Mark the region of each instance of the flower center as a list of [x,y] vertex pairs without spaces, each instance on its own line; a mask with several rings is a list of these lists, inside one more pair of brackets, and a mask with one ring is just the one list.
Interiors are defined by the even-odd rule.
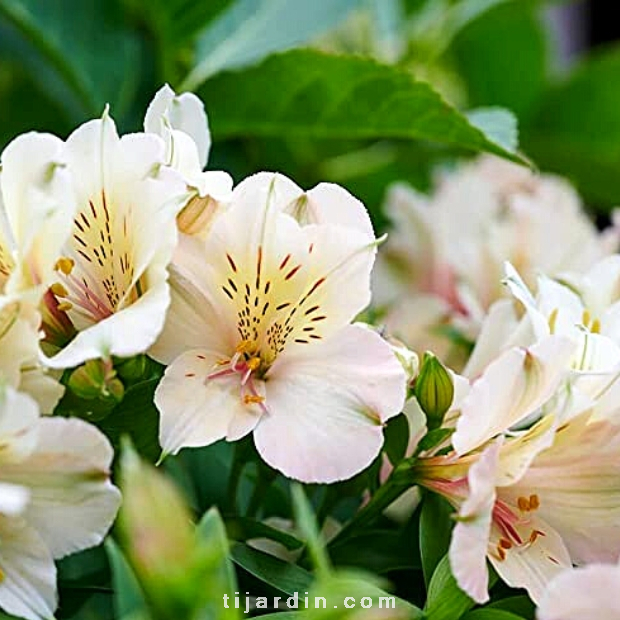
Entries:
[[495,548],[490,552],[498,561],[504,561],[508,550],[515,548],[524,548],[533,544],[541,536],[545,536],[544,532],[531,528],[527,536],[523,537],[523,528],[527,529],[531,521],[529,513],[536,511],[540,505],[539,495],[533,494],[528,497],[520,496],[517,500],[517,507],[513,508],[501,500],[496,500],[492,515],[492,522],[500,533],[500,538]]

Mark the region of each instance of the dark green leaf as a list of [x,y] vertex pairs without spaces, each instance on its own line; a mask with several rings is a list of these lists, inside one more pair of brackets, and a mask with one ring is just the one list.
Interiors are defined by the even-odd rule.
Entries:
[[299,549],[305,543],[289,533],[271,526],[264,522],[249,518],[239,517],[226,519],[225,523],[229,538],[239,541],[245,541],[249,539],[260,538],[265,538],[279,543],[290,550]]
[[425,613],[428,620],[457,620],[467,611],[474,606],[474,601],[459,588],[452,574],[447,554],[442,559],[437,566],[429,584],[427,602],[425,608]]
[[409,426],[405,414],[401,414],[390,420],[384,430],[385,441],[384,445],[384,449],[391,463],[395,465],[403,459],[406,453],[409,440]]
[[425,582],[427,586],[440,561],[447,554],[450,542],[453,525],[452,515],[454,510],[447,501],[435,494],[428,493],[424,496],[420,518],[420,551]]
[[430,431],[419,441],[417,448],[417,453],[429,450],[441,444],[454,433],[454,429],[444,428],[437,428]]
[[305,0],[237,0],[201,34],[198,43],[195,65],[183,84],[183,88],[194,89],[212,75],[224,69],[238,68],[258,62],[271,53],[297,47],[338,24],[355,6],[360,4],[360,0],[322,0],[318,3]]
[[534,620],[535,616],[535,606],[529,597],[525,595],[513,596],[490,603],[486,608],[508,611],[514,614],[530,620]]
[[[213,122],[212,127],[216,139],[244,136],[301,136],[332,139],[395,138],[429,140],[477,151],[487,151],[519,161],[520,157],[470,123],[465,116],[447,103],[426,83],[416,81],[410,74],[397,68],[381,65],[372,60],[345,56],[333,56],[310,50],[295,50],[270,57],[257,67],[216,77],[209,81],[201,92],[207,102]],[[256,96],[254,84],[261,84],[260,96]],[[499,129],[495,126],[493,132],[496,136]]]
[[233,562],[262,581],[274,587],[285,594],[292,595],[296,592],[308,591],[313,581],[313,575],[301,567],[252,548],[242,543],[235,543],[231,549],[231,557]]

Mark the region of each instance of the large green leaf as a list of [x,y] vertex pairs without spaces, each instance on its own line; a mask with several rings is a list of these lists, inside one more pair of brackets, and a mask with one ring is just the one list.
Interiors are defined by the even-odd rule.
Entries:
[[114,541],[111,538],[106,541],[106,549],[110,562],[112,574],[112,582],[114,589],[114,610],[117,618],[123,618],[131,614],[141,612],[146,614],[148,610],[144,596],[137,579],[133,571],[124,555]]
[[620,99],[620,46],[613,46],[586,59],[564,80],[551,89],[545,98],[535,119],[527,128],[524,140],[529,151],[540,166],[571,177],[587,198],[604,206],[616,205],[620,199]]
[[14,45],[19,47],[23,59],[36,74],[39,81],[45,81],[49,91],[81,117],[99,115],[106,103],[110,103],[115,113],[124,113],[134,98],[142,78],[141,50],[138,38],[123,26],[116,2],[107,0],[0,0],[0,24],[11,27],[16,35]]
[[[257,67],[219,76],[207,82],[200,92],[207,104],[211,115],[213,132],[216,139],[255,136],[298,136],[334,139],[396,138],[429,140],[476,151],[489,151],[521,162],[515,151],[492,139],[498,134],[497,113],[492,118],[492,133],[485,133],[483,119],[477,118],[477,127],[446,102],[426,83],[417,81],[408,73],[396,68],[379,64],[371,60],[348,56],[335,56],[309,50],[295,50],[270,57]],[[505,117],[514,123],[508,112]]]
[[507,611],[488,608],[478,609],[469,612],[462,616],[462,620],[526,620],[521,616],[517,615]]
[[183,88],[194,89],[212,75],[224,69],[240,68],[257,62],[272,53],[298,46],[337,25],[361,0],[323,0],[316,2],[305,0],[237,0],[201,34],[198,42],[195,65],[183,84]]

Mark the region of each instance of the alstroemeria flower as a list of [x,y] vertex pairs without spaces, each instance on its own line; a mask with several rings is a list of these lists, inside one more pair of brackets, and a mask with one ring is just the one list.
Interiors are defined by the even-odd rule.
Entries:
[[396,226],[380,256],[376,290],[379,303],[385,303],[387,311],[386,322],[390,331],[417,350],[431,349],[454,368],[459,351],[451,340],[441,335],[441,328],[452,327],[471,340],[476,339],[486,312],[493,303],[506,295],[501,282],[504,261],[510,260],[519,270],[528,284],[533,284],[539,270],[555,277],[567,271],[586,269],[602,258],[616,251],[620,243],[620,235],[616,226],[600,234],[586,215],[579,197],[566,181],[549,175],[536,175],[526,168],[495,158],[485,156],[441,176],[432,195],[424,196],[401,184],[390,189],[386,201],[386,211]]
[[162,139],[152,134],[131,134],[119,138],[114,123],[106,112],[101,119],[88,122],[71,134],[66,143],[67,165],[75,187],[77,207],[70,239],[64,246],[57,262],[57,281],[52,285],[46,298],[44,325],[49,343],[63,348],[46,361],[51,367],[60,368],[76,366],[89,359],[112,356],[131,356],[145,351],[156,339],[162,327],[169,302],[168,274],[167,269],[177,242],[175,218],[187,195],[185,185],[179,175],[166,165],[166,145]]
[[55,559],[100,543],[113,521],[120,503],[120,494],[108,479],[113,453],[108,441],[96,428],[76,419],[40,417],[36,403],[29,397],[6,386],[0,386],[0,441],[3,447],[0,457],[0,607],[9,613],[31,620],[52,617],[57,604]]
[[620,620],[620,598],[618,594],[620,587],[620,567],[616,564],[592,564],[587,566],[564,571],[549,583],[538,607],[537,614],[538,620]]
[[368,215],[362,204],[337,185],[322,184],[306,192],[281,175],[261,173],[246,180],[235,189],[231,206],[215,220],[205,241],[185,237],[176,255],[172,278],[173,298],[165,329],[151,354],[170,365],[154,397],[161,414],[160,441],[165,453],[176,453],[184,446],[204,446],[223,438],[233,441],[253,432],[256,447],[267,463],[291,477],[310,482],[329,482],[347,478],[369,465],[383,444],[383,422],[401,411],[405,395],[405,372],[388,344],[372,331],[349,323],[370,302],[370,276],[377,245]]
[[614,529],[620,521],[620,426],[608,420],[590,421],[591,411],[587,410],[565,420],[565,411],[575,415],[575,408],[557,398],[558,389],[567,374],[567,364],[574,346],[570,341],[559,337],[548,337],[528,350],[511,349],[490,364],[465,397],[452,441],[455,453],[423,459],[420,464],[422,484],[445,496],[459,510],[450,549],[451,566],[458,583],[477,603],[488,601],[488,575],[485,556],[504,580],[513,587],[525,587],[533,600],[539,600],[547,581],[573,562],[582,562],[620,552],[609,540],[619,539]]
[[28,392],[37,399],[44,412],[50,412],[62,394],[62,387],[46,373],[39,361],[39,328],[41,319],[37,309],[43,294],[53,277],[53,269],[61,246],[69,235],[75,204],[62,141],[52,135],[31,133],[16,138],[8,145],[1,155],[2,168],[0,175],[0,374],[12,386]]
[[211,144],[211,139],[207,118],[202,101],[195,95],[191,93],[176,94],[168,85],[164,85],[156,94],[147,110],[144,122],[144,131],[160,135],[167,143],[167,164],[178,171],[193,191],[177,219],[179,229],[184,233],[194,235],[203,235],[207,233],[214,215],[221,209],[230,198],[234,181],[225,171],[203,171],[206,165]]

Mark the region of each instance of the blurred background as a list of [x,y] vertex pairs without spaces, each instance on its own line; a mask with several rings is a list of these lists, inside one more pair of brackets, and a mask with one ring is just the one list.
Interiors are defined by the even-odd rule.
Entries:
[[[281,170],[306,187],[324,179],[342,183],[366,202],[380,228],[385,223],[380,208],[386,186],[395,179],[406,180],[421,189],[428,188],[434,167],[470,153],[459,146],[420,139],[417,133],[385,128],[376,116],[390,117],[382,103],[394,96],[402,109],[408,104],[396,91],[404,73],[429,83],[446,101],[462,111],[499,105],[512,111],[518,120],[520,150],[540,168],[569,176],[599,216],[620,201],[620,47],[615,42],[620,26],[614,16],[615,3],[529,0],[322,0],[314,5],[300,0],[0,0],[0,146],[20,132],[35,129],[66,135],[79,123],[100,115],[107,102],[122,132],[140,130],[145,107],[161,84],[168,81],[176,90],[192,89],[203,98],[208,112],[214,142],[208,168],[227,168],[237,180],[255,170]],[[342,64],[342,76],[311,65],[315,57],[302,56],[299,64],[270,64],[269,55],[301,46],[354,58],[372,59],[386,67],[379,82],[347,101],[348,110],[358,125],[324,127],[316,120],[323,110],[338,104],[339,79],[345,95],[348,68]],[[280,99],[291,108],[285,122],[272,110]],[[312,86],[300,92],[300,80],[315,69]]]

